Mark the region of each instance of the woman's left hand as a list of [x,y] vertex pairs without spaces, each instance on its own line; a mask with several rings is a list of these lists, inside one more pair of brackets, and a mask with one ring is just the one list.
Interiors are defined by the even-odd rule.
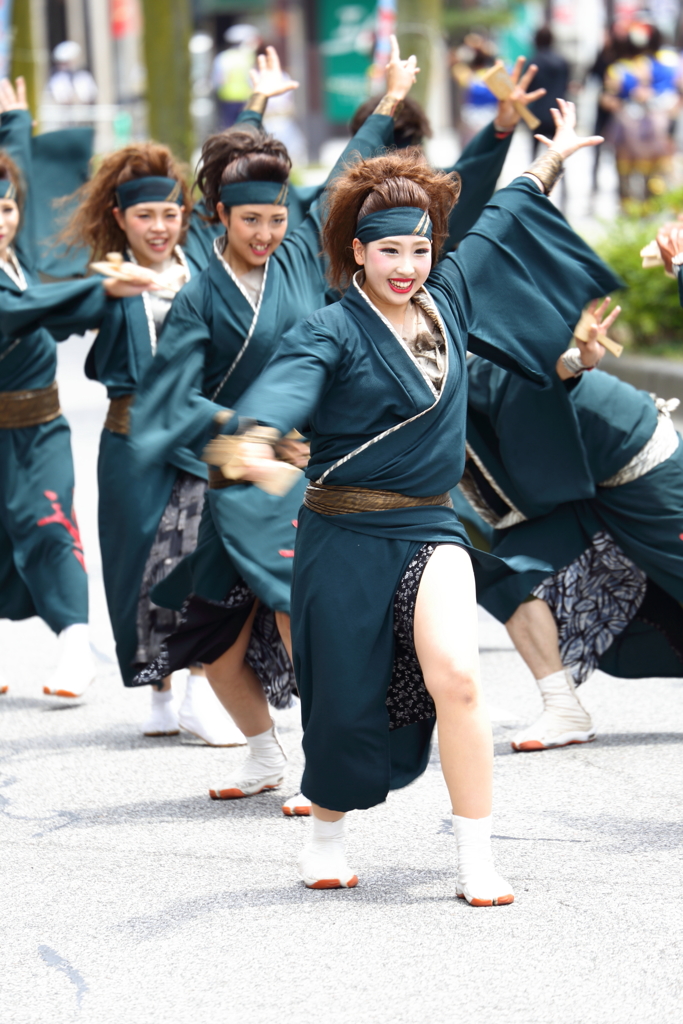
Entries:
[[528,93],[527,89],[538,69],[537,65],[531,64],[523,75],[522,72],[527,58],[521,56],[516,59],[515,65],[510,77],[515,87],[513,91],[506,100],[498,100],[498,111],[494,123],[496,127],[505,130],[513,130],[519,121],[521,116],[515,107],[515,103],[526,106],[539,99],[546,94],[546,88],[541,88]]
[[264,55],[258,56],[256,69],[250,71],[250,75],[253,91],[258,94],[269,98],[284,94],[290,91],[298,89],[299,83],[285,76],[282,70],[280,60],[276,50],[273,46],[268,46]]
[[579,137],[576,132],[576,111],[575,104],[558,98],[558,108],[551,108],[551,113],[556,129],[555,134],[552,140],[540,134],[534,135],[536,139],[548,146],[550,150],[557,153],[563,161],[580,148],[596,146],[600,144],[605,140],[602,136]]
[[590,368],[597,366],[605,354],[605,349],[599,341],[599,336],[607,334],[609,329],[621,312],[621,308],[618,304],[606,317],[605,315],[612,299],[608,296],[598,305],[599,300],[595,300],[589,305],[588,310],[593,319],[588,331],[588,339],[584,341],[575,336],[575,341],[580,353],[582,362],[585,367]]

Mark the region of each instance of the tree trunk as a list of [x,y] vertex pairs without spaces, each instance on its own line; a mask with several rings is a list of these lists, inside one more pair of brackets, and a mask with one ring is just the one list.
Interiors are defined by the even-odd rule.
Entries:
[[190,58],[188,46],[192,27],[191,0],[142,0],[144,20],[144,52],[147,70],[147,93],[149,109],[149,134],[154,140],[168,145],[179,158],[189,160],[193,147],[193,135],[190,111]]
[[427,105],[432,69],[434,42],[441,33],[441,23],[442,5],[441,0],[398,0],[397,9],[397,35],[402,57],[406,58],[412,54],[416,55],[420,72],[416,84],[411,91],[411,96],[419,102],[423,107]]
[[19,76],[23,76],[26,82],[28,103],[33,116],[37,118],[40,89],[38,64],[35,58],[35,51],[33,43],[32,22],[32,5],[26,0],[14,0],[11,17],[12,39],[10,77],[13,82]]

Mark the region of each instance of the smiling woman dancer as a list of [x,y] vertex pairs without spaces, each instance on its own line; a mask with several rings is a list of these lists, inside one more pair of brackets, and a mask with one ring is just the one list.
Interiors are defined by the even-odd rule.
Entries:
[[[133,411],[133,438],[142,464],[174,459],[182,446],[200,451],[234,404],[267,363],[285,331],[304,315],[325,304],[328,290],[321,253],[322,202],[315,202],[301,227],[285,238],[290,161],[284,146],[270,135],[237,127],[206,139],[198,182],[210,213],[226,230],[216,242],[209,267],[182,291],[168,316],[155,359],[149,367]],[[235,702],[251,750],[243,768],[223,789],[244,797],[281,782],[286,760],[272,723],[265,694],[276,707],[288,706],[295,685],[289,652],[289,614],[295,523],[304,488],[296,488],[283,500],[243,484],[228,487],[222,475],[213,473],[210,482],[196,550],[154,592],[154,599],[179,609],[188,597],[181,628],[166,641],[160,658],[137,676],[137,683],[152,682],[190,660],[204,663],[211,684],[234,718]],[[347,146],[331,174],[336,176],[353,154],[370,156],[392,143],[394,110],[408,92],[416,75],[415,57],[401,61],[395,40],[386,96]],[[287,456],[296,460],[302,454],[287,441]]]
[[[130,409],[139,383],[152,361],[174,296],[207,265],[201,246],[192,245],[190,254],[183,249],[193,208],[184,170],[167,147],[150,142],[133,144],[104,158],[92,180],[80,190],[81,203],[66,233],[66,239],[89,248],[95,261],[115,252],[165,278],[165,287],[112,305],[86,361],[86,375],[106,385],[110,404],[101,438],[98,471],[99,495],[99,530],[105,588],[123,684],[130,685],[135,675],[158,655],[162,639],[176,627],[178,614],[155,605],[150,598],[151,589],[195,546],[206,484],[206,466],[183,446],[142,475],[137,472],[128,438]],[[142,728],[146,736],[177,734],[179,727],[211,745],[244,744],[244,738],[215,698],[201,667],[189,662],[190,670],[184,700],[176,714],[169,675],[151,690],[152,712]],[[259,123],[268,97],[293,87],[297,83],[284,83],[276,53],[271,49],[253,76],[256,91],[242,121]]]
[[512,902],[512,887],[494,870],[490,842],[492,736],[480,690],[473,560],[486,576],[510,571],[504,563],[472,550],[447,496],[461,474],[465,448],[466,386],[465,353],[468,346],[538,382],[547,380],[584,304],[616,280],[544,196],[568,155],[602,140],[577,138],[573,105],[560,102],[555,140],[527,175],[498,193],[459,249],[433,268],[458,188],[450,177],[430,170],[416,153],[380,157],[352,167],[333,186],[324,240],[333,285],[350,287],[341,301],[318,312],[289,332],[266,371],[236,406],[237,413],[222,430],[236,430],[240,416],[262,424],[238,437],[218,438],[207,454],[220,464],[230,452],[245,460],[244,478],[264,482],[274,463],[264,426],[284,434],[294,426],[310,435],[309,483],[299,521],[292,596],[293,643],[304,730],[304,792],[312,801],[312,839],[299,858],[300,875],[309,888],[353,887],[358,877],[347,864],[343,840],[343,813],[383,802],[389,789],[406,785],[425,770],[436,713],[442,766],[450,795],[458,853],[457,895],[478,906]]
[[37,252],[31,238],[21,231],[24,185],[31,186],[31,116],[26,106],[23,82],[19,79],[17,97],[8,82],[3,82],[3,113],[0,128],[0,145],[10,147],[18,162],[0,149],[0,616],[18,620],[38,614],[60,638],[58,665],[44,687],[44,692],[67,700],[80,697],[95,677],[88,636],[88,590],[83,551],[73,505],[74,476],[69,427],[60,410],[56,380],[56,341],[97,326],[113,304],[105,298],[138,295],[144,286],[94,277],[89,280],[40,285],[35,270]]

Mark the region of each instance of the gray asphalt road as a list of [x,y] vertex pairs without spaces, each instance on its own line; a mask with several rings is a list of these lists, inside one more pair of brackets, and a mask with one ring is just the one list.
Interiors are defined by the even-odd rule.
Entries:
[[[54,661],[55,642],[41,622],[0,623],[1,665],[13,688],[0,702],[0,830],[2,834],[0,1021],[15,1024],[204,1024],[209,1022],[323,1024],[620,1024],[681,1019],[681,767],[683,759],[682,680],[619,681],[600,675],[585,685],[585,699],[600,728],[595,744],[539,754],[512,755],[509,736],[538,711],[533,683],[500,626],[482,614],[480,643],[496,741],[495,853],[518,898],[507,908],[473,909],[456,900],[448,802],[435,752],[425,777],[373,810],[349,816],[350,851],[362,881],[354,891],[312,892],[298,882],[292,865],[309,823],[282,817],[278,793],[221,805],[208,800],[207,788],[243,757],[243,752],[181,745],[176,738],[147,740],[139,732],[148,694],[124,691],[117,677],[103,601],[95,532],[94,463],[104,406],[101,389],[81,378],[84,343],[74,342],[61,350],[62,395],[76,435],[78,505],[92,580],[93,639],[99,653],[98,680],[81,706],[56,709],[40,696],[42,679]],[[296,791],[300,768],[298,712],[277,715],[291,764],[282,794]]]

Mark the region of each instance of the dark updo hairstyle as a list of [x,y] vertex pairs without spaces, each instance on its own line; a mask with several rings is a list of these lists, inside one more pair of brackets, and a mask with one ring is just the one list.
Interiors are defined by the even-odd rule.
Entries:
[[[401,102],[394,115],[394,145],[400,149],[412,146],[421,146],[426,138],[432,138],[432,128],[425,112],[417,101],[408,96]],[[354,136],[360,128],[377,107],[378,97],[372,97],[364,102],[355,112],[349,125],[350,134]]]
[[413,148],[358,162],[351,166],[330,185],[328,191],[328,214],[323,230],[323,247],[329,259],[328,277],[333,287],[342,290],[347,287],[358,268],[354,257],[352,244],[355,237],[358,221],[363,217],[381,210],[404,206],[415,207],[429,212],[432,223],[432,239],[433,261],[436,261],[448,234],[448,217],[460,194],[460,178],[456,173],[448,174],[434,170],[429,166],[420,150]]
[[186,180],[186,167],[176,159],[168,147],[154,142],[144,142],[131,144],[105,156],[91,180],[86,183],[75,193],[79,206],[58,239],[70,246],[76,245],[88,247],[94,260],[102,259],[109,252],[125,252],[128,244],[126,234],[118,225],[112,212],[118,206],[117,187],[126,182],[148,176],[167,177],[179,181],[184,209],[179,245],[183,244],[187,232],[192,205],[191,193]]
[[195,183],[203,195],[207,213],[205,219],[212,223],[219,223],[217,205],[220,201],[220,188],[226,184],[250,181],[271,181],[282,185],[288,181],[291,164],[291,160],[284,144],[272,136],[257,128],[231,128],[231,129],[209,136],[202,147],[201,160]]
[[0,181],[10,181],[14,186],[16,194],[14,198],[21,212],[24,200],[24,187],[22,175],[18,167],[14,161],[6,151],[0,149]]

